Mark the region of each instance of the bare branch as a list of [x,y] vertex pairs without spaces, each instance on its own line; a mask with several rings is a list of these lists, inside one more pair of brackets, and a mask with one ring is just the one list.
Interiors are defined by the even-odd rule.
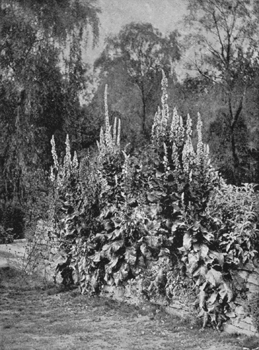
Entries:
[[213,13],[213,18],[216,28],[218,36],[219,41],[221,46],[221,54],[224,61],[226,62],[226,60],[224,50],[224,46],[220,33],[218,25],[218,22],[215,14],[215,10]]

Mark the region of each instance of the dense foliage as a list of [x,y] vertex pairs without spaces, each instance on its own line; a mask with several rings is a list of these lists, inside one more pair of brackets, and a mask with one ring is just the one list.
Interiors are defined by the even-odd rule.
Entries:
[[129,153],[120,147],[120,121],[115,119],[114,126],[110,126],[107,102],[107,89],[105,93],[105,127],[101,130],[97,153],[87,157],[78,165],[76,154],[71,158],[69,138],[66,143],[66,154],[63,163],[59,163],[55,148],[54,139],[52,139],[52,150],[54,161],[51,175],[55,190],[55,196],[53,216],[57,236],[60,243],[60,252],[64,259],[62,266],[68,271],[76,271],[82,293],[100,293],[104,285],[118,286],[131,284],[138,281],[139,293],[149,298],[161,294],[170,300],[174,298],[174,290],[179,270],[190,283],[197,296],[197,305],[204,326],[210,323],[218,328],[231,314],[231,303],[236,295],[235,287],[232,282],[231,272],[252,259],[256,255],[255,247],[257,236],[256,200],[253,185],[245,185],[239,188],[225,183],[210,163],[208,146],[202,142],[202,119],[198,115],[196,152],[192,142],[192,121],[188,115],[185,123],[175,109],[171,115],[167,101],[167,79],[163,73],[161,105],[154,119],[150,144],[138,152]]
[[[0,208],[3,212],[4,228],[13,228],[16,237],[24,235],[20,227],[27,227],[32,218],[39,219],[45,210],[42,204],[48,194],[49,188],[46,173],[51,163],[50,140],[55,133],[58,146],[62,144],[68,129],[76,145],[83,138],[80,133],[80,129],[70,127],[77,119],[81,121],[83,112],[80,106],[80,98],[87,86],[85,74],[89,67],[81,60],[88,40],[89,28],[93,33],[93,44],[97,41],[99,24],[98,16],[99,10],[92,0],[83,2],[77,1],[33,1],[3,0],[0,4],[0,117],[1,134],[0,171],[1,176],[0,187]],[[18,207],[23,213],[16,215],[17,224],[8,225],[5,219],[11,206],[14,214]]]

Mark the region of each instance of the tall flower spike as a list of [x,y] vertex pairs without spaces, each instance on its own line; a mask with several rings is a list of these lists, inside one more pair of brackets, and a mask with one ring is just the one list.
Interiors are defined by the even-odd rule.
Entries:
[[114,118],[113,129],[113,133],[112,137],[113,141],[113,145],[116,146],[116,142],[117,136],[116,138],[117,134],[117,117]]
[[55,142],[54,135],[53,135],[50,142],[52,147],[51,146],[51,151],[54,163],[54,168],[57,169],[59,168],[58,155],[57,157],[56,148]]
[[177,109],[175,108],[173,109],[173,113],[170,129],[170,133],[169,138],[170,136],[170,141],[173,141],[175,138],[176,132],[178,125],[178,116]]
[[171,142],[175,142],[177,147],[182,146],[184,140],[184,136],[185,130],[183,126],[183,123],[181,115],[180,117],[179,115],[176,108],[174,108],[173,113],[170,129],[170,135],[169,133],[170,140]]
[[152,127],[152,141],[156,143],[157,142],[159,141],[160,132],[161,128],[161,112],[160,107],[158,107],[158,111],[155,114],[155,115]]
[[207,144],[202,145],[204,146],[203,153],[204,160],[204,164],[208,166],[210,165],[210,158],[209,145]]
[[186,140],[183,148],[182,155],[183,168],[186,173],[189,173],[191,166],[195,157],[195,153],[193,147],[192,141],[190,136],[188,136]]
[[172,151],[171,159],[172,159],[175,169],[178,170],[180,168],[180,164],[179,159],[178,149],[175,143],[176,142],[173,142]]
[[162,94],[161,98],[162,110],[162,125],[163,129],[165,129],[166,129],[169,117],[169,107],[167,102],[168,98],[167,89],[168,85],[168,81],[166,76],[164,70],[162,70],[162,79],[161,84]]
[[56,177],[55,178],[53,166],[51,166],[50,169],[50,178],[51,182],[54,182]]
[[122,152],[124,156],[125,160],[124,158],[124,162],[122,166],[122,172],[124,179],[126,179],[128,175],[129,165],[129,161],[130,155],[126,155],[128,154],[123,150]]
[[65,141],[66,147],[66,152],[65,154],[63,168],[64,172],[64,176],[67,177],[70,175],[72,166],[71,151],[69,136],[67,134],[66,139],[66,143]]
[[204,158],[204,147],[202,139],[202,122],[200,113],[198,113],[197,128],[197,135],[198,139],[197,146],[197,157],[196,161],[199,166],[205,159]]
[[107,84],[105,85],[104,98],[105,115],[105,132],[111,131],[110,130],[109,118],[108,103],[108,86]]
[[191,137],[192,135],[192,120],[189,114],[187,115],[186,128],[186,135],[187,137]]
[[72,164],[73,170],[77,169],[79,164],[77,154],[77,153],[75,150],[73,157]]
[[120,147],[120,143],[121,129],[121,120],[119,117],[118,122],[118,129],[117,138],[117,142],[116,143],[118,147]]
[[163,163],[165,172],[167,172],[168,164],[169,163],[168,158],[168,152],[167,147],[165,143],[163,143],[164,152]]
[[116,152],[120,144],[121,122],[119,118],[115,117],[114,121],[113,126],[110,125],[108,109],[107,84],[106,86],[105,84],[104,100],[105,112],[105,127],[100,129],[100,139],[101,140],[97,141],[97,145],[99,152],[99,158],[103,157],[107,154]]
[[103,152],[105,148],[104,132],[102,127],[101,126],[100,132],[99,141],[97,141],[97,146],[99,151],[99,155],[101,155]]
[[167,90],[168,82],[164,71],[162,70],[161,69],[162,73],[161,90],[162,90],[161,103],[161,109],[159,106],[154,118],[151,134],[153,144],[154,143],[163,143],[166,135],[167,133],[167,128],[169,117],[169,107],[167,102],[168,98]]
[[109,120],[108,102],[108,87],[106,83],[105,88],[104,98],[105,110],[105,130],[104,134],[105,142],[107,148],[110,152],[113,148],[113,142],[111,132],[111,128]]

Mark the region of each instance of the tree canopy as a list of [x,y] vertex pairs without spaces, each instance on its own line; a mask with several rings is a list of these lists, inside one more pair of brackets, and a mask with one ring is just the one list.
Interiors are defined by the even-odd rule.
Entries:
[[[17,198],[21,201],[29,187],[23,182],[28,180],[29,173],[33,173],[39,169],[48,169],[50,162],[50,141],[52,134],[57,133],[63,140],[70,127],[81,113],[80,108],[79,95],[87,83],[85,76],[88,66],[82,60],[84,47],[88,44],[91,31],[94,45],[97,41],[99,33],[99,16],[100,10],[96,5],[96,0],[79,1],[61,0],[48,0],[44,1],[36,0],[0,0],[0,112],[0,122],[2,131],[1,138],[1,173],[3,181],[1,185],[6,199]],[[76,130],[72,128],[72,133],[77,137]]]
[[161,32],[149,23],[138,23],[132,22],[122,28],[118,35],[112,36],[106,39],[106,45],[101,55],[95,62],[95,67],[101,67],[102,71],[110,72],[115,67],[121,66],[125,72],[129,82],[138,88],[138,92],[141,99],[142,109],[140,113],[141,125],[143,134],[147,136],[148,132],[147,118],[149,113],[149,101],[152,100],[152,96],[160,84],[161,78],[161,67],[169,75],[174,75],[174,62],[178,61],[181,56],[181,52],[178,40],[179,35],[177,31],[173,32],[164,37]]
[[228,125],[228,132],[229,146],[231,150],[233,181],[237,181],[240,164],[240,156],[238,150],[236,139],[236,131],[237,125],[242,115],[247,89],[253,84],[254,78],[258,72],[258,61],[257,57],[258,47],[258,26],[254,8],[254,2],[249,0],[243,1],[239,0],[231,1],[199,0],[194,2],[189,1],[188,10],[189,12],[185,20],[191,29],[192,33],[188,36],[187,47],[193,51],[193,58],[189,65],[213,84],[219,84],[222,89],[222,98],[219,102],[221,105],[221,114],[223,114]]

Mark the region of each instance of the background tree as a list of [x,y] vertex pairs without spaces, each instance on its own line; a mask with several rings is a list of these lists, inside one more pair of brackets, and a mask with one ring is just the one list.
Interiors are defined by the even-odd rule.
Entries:
[[[178,42],[178,34],[176,31],[171,33],[167,36],[163,36],[160,32],[149,23],[135,23],[133,22],[123,27],[119,34],[106,39],[106,46],[100,57],[95,61],[95,68],[99,67],[106,77],[110,74],[114,75],[118,70],[125,83],[127,90],[137,88],[137,94],[139,97],[141,104],[140,110],[138,112],[142,134],[146,137],[149,135],[148,130],[149,129],[148,120],[149,115],[154,115],[158,104],[158,98],[154,103],[154,98],[160,90],[161,74],[161,68],[162,66],[167,75],[174,76],[174,62],[180,60],[180,48]],[[135,99],[134,104],[138,103]]]
[[249,0],[243,1],[239,0],[229,1],[222,0],[218,1],[214,0],[199,0],[194,2],[190,1],[188,7],[189,14],[186,18],[186,22],[190,27],[192,33],[188,38],[188,48],[192,49],[194,53],[193,59],[189,66],[194,69],[212,84],[220,87],[218,115],[219,120],[223,119],[226,125],[224,132],[228,144],[227,146],[231,151],[232,174],[230,177],[234,184],[240,182],[242,176],[240,156],[241,149],[237,143],[238,133],[238,127],[245,123],[244,107],[246,98],[247,91],[253,84],[254,78],[258,71],[257,52],[258,48],[257,43],[257,25],[256,18],[253,11],[253,2]]
[[2,203],[4,207],[17,203],[22,206],[31,201],[31,194],[35,198],[40,197],[35,191],[39,191],[38,183],[34,177],[44,177],[44,172],[49,166],[51,160],[50,143],[51,137],[55,132],[58,146],[64,139],[67,132],[74,134],[74,139],[78,140],[77,129],[70,129],[71,125],[75,125],[74,121],[81,118],[82,110],[80,106],[79,95],[85,88],[87,67],[82,60],[83,51],[87,43],[89,29],[92,28],[93,44],[95,44],[98,36],[98,16],[99,10],[95,5],[95,1],[56,1],[52,0],[42,1],[1,0],[0,5],[0,111],[1,139],[2,147],[0,156],[2,181],[1,185]]

